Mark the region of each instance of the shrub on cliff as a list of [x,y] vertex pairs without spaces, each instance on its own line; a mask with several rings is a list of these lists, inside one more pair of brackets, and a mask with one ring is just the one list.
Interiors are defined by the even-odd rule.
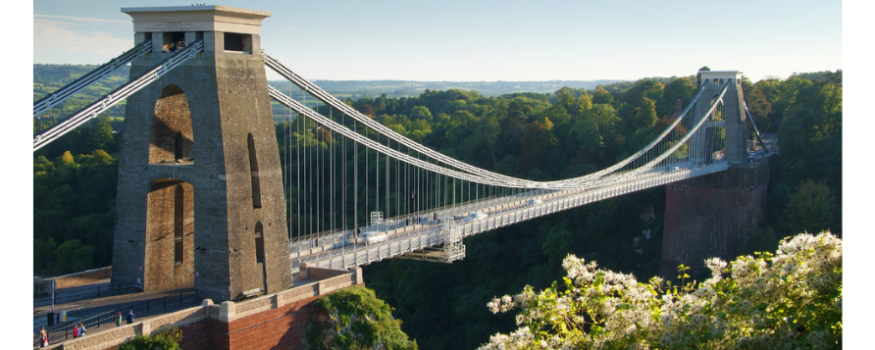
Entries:
[[[509,334],[495,334],[481,349],[753,349],[822,349],[841,348],[842,326],[842,241],[826,231],[818,235],[803,234],[783,239],[776,253],[757,253],[756,257],[742,256],[729,263],[716,258],[705,260],[713,276],[701,283],[690,283],[680,286],[664,285],[660,278],[654,278],[647,284],[639,283],[634,276],[596,268],[596,262],[587,263],[570,254],[562,263],[567,273],[560,288],[554,286],[537,293],[528,285],[521,294],[494,299],[487,306],[495,313],[520,308],[521,312],[515,317],[520,328]],[[688,277],[683,266],[679,270],[682,278]]]
[[156,349],[167,350],[181,350],[181,349],[178,343],[182,340],[182,331],[176,327],[167,327],[162,329],[159,333],[152,335],[137,335],[129,341],[122,344],[118,347],[118,350],[152,350]]
[[329,349],[342,349],[346,350],[361,349],[418,350],[417,342],[409,340],[407,335],[400,328],[401,321],[393,319],[390,306],[376,297],[374,291],[363,287],[354,286],[334,292],[317,300],[315,310],[306,334],[306,342],[304,348],[316,350]]

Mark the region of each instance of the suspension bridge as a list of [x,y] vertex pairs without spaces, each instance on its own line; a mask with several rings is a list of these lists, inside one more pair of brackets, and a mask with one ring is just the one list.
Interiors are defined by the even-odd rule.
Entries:
[[[260,47],[260,21],[271,13],[214,6],[121,9],[134,18],[136,46],[123,54],[34,104],[34,117],[89,86],[107,74],[130,63],[131,80],[34,138],[34,152],[123,100],[127,100],[119,174],[119,195],[113,265],[113,284],[143,278],[146,291],[194,281],[199,293],[225,301],[240,295],[268,293],[290,287],[291,275],[306,267],[346,269],[394,257],[448,263],[465,258],[466,237],[622,195],[725,171],[733,165],[749,164],[747,146],[749,113],[744,105],[740,71],[701,71],[701,88],[668,127],[637,152],[604,169],[578,177],[552,181],[533,181],[479,168],[447,156],[398,133],[349,106],[298,74]],[[290,96],[266,83],[265,67],[300,88],[301,96]],[[277,125],[270,110],[270,99],[289,108],[292,113]],[[307,101],[318,101],[318,108],[307,108]],[[277,139],[275,125],[283,126]]]

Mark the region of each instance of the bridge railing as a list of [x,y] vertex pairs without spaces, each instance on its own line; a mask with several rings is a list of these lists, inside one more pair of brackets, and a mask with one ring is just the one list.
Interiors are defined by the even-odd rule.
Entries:
[[[196,289],[191,289],[179,293],[157,298],[145,300],[114,308],[113,310],[103,311],[89,316],[78,318],[73,318],[68,316],[68,321],[63,324],[51,327],[46,327],[50,344],[60,342],[72,338],[72,330],[82,322],[86,329],[86,336],[89,334],[88,329],[94,330],[101,327],[101,325],[113,324],[115,321],[115,316],[118,312],[122,313],[123,318],[122,322],[126,324],[126,318],[129,311],[133,310],[135,316],[140,317],[153,311],[181,305],[194,301],[198,301]],[[39,346],[39,330],[34,335],[34,347]]]

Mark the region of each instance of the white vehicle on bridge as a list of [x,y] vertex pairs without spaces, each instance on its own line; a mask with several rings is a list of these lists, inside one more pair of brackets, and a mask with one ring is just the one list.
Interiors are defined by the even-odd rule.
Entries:
[[677,166],[675,166],[671,168],[671,171],[674,172],[678,171],[681,169]]
[[388,235],[384,232],[376,231],[369,231],[363,232],[360,236],[361,242],[371,244],[385,241],[388,239]]
[[488,217],[488,214],[481,212],[476,212],[472,213],[463,219],[463,221],[471,221],[484,219]]
[[530,199],[526,202],[525,206],[533,206],[538,204],[542,204],[544,202],[540,199]]

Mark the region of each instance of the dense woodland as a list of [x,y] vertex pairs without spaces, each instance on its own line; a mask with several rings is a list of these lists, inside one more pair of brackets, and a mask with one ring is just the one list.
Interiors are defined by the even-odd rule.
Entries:
[[[634,274],[641,281],[657,274],[661,252],[665,187],[619,197],[466,239],[467,259],[450,265],[394,259],[364,267],[366,284],[393,308],[395,318],[403,320],[402,329],[424,349],[472,349],[488,341],[489,335],[499,332],[507,333],[515,328],[513,314],[493,315],[485,306],[494,296],[517,293],[527,284],[541,290],[564,275],[561,260],[570,252],[611,270]],[[585,174],[609,165],[640,148],[671,122],[671,113],[678,100],[687,103],[697,90],[697,78],[693,77],[651,78],[599,86],[589,90],[564,87],[552,93],[513,93],[488,98],[475,91],[449,90],[427,90],[415,98],[379,96],[345,100],[352,106],[402,134],[436,150],[479,167],[514,176],[538,180],[560,179]],[[781,153],[772,164],[765,217],[748,251],[774,251],[780,238],[803,231],[818,232],[826,228],[841,236],[841,158],[842,71],[797,74],[787,79],[772,78],[755,82],[743,81],[746,101],[760,130],[778,134]],[[111,247],[114,216],[120,122],[112,112],[75,131],[34,154],[34,272],[40,275],[54,275],[111,264]],[[285,111],[275,112],[281,157],[293,150],[285,137],[301,137],[284,133]],[[34,132],[39,133],[66,113],[34,121]],[[325,137],[306,144],[310,147],[325,147]],[[692,278],[705,279],[708,271],[692,271]]]

